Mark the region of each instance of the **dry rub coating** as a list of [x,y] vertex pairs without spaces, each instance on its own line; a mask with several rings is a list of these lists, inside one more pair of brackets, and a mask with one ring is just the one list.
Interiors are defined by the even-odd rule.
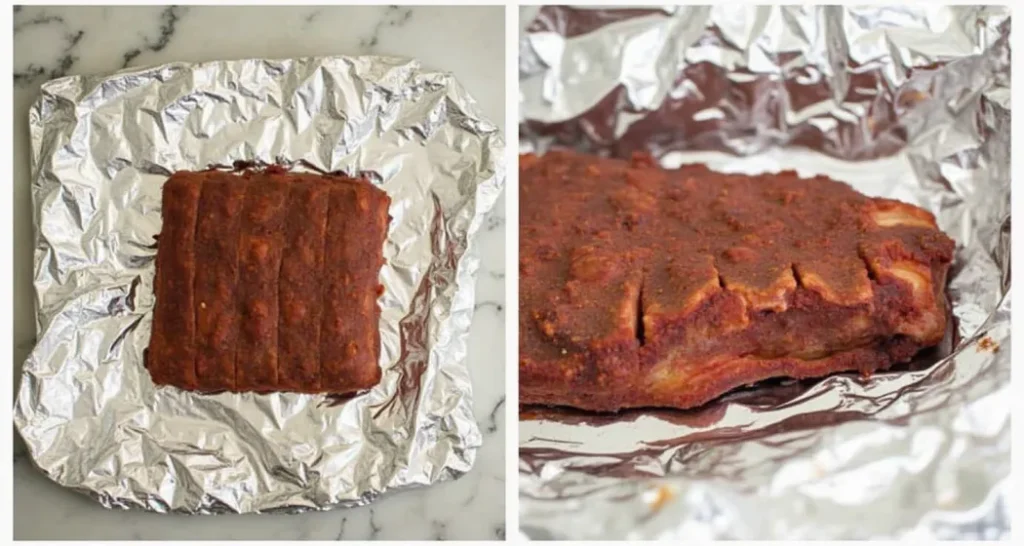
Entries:
[[[159,303],[154,310],[150,345],[147,354],[147,364],[154,382],[191,390],[198,386],[195,366],[178,366],[176,362],[194,362],[196,358],[196,333],[194,280],[196,272],[195,235],[201,186],[184,177],[168,179],[163,188],[163,214],[165,224],[158,242],[160,246],[156,258],[155,290]],[[163,246],[163,241],[171,241]]]
[[645,156],[626,161],[554,151],[541,157],[527,155],[520,158],[520,390],[522,404],[561,405],[599,411],[648,406],[687,408],[700,405],[735,388],[778,376],[804,378],[851,370],[867,373],[907,361],[921,349],[937,344],[944,335],[948,314],[943,288],[955,244],[937,228],[931,213],[897,201],[866,197],[844,184],[822,177],[804,179],[791,172],[751,177],[718,173],[699,165],[663,170]]
[[157,246],[154,318],[146,362],[155,383],[200,391],[285,391],[345,394],[367,389],[379,383],[379,275],[388,225],[390,198],[368,182],[347,177],[292,174],[270,169],[236,174],[216,171],[175,173],[163,187],[163,227]]
[[[197,225],[195,229],[195,251],[197,263],[204,264],[202,274],[195,276],[194,284],[197,301],[201,302],[195,313],[197,324],[197,339],[196,372],[199,383],[208,389],[235,389],[235,360],[239,329],[239,317],[236,303],[236,287],[239,275],[239,262],[234,259],[220,259],[225,256],[237,256],[248,180],[228,173],[212,172],[192,182],[182,174],[167,182],[192,184],[201,188]],[[165,236],[168,229],[173,229],[174,218],[168,218],[165,212]],[[163,237],[167,241],[173,241],[174,237]],[[170,204],[166,196],[164,202]]]

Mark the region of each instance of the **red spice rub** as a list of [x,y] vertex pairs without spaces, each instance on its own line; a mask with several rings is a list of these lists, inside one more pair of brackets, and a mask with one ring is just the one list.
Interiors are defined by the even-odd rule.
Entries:
[[282,246],[282,233],[285,223],[288,188],[279,177],[258,174],[254,176],[246,193],[242,219],[242,228],[237,257],[240,276],[237,288],[240,329],[235,360],[235,381],[237,390],[272,391],[277,383],[278,361],[278,277],[281,264]]
[[523,156],[520,163],[520,402],[606,410],[643,406],[693,407],[738,387],[776,376],[813,377],[843,370],[869,372],[908,360],[920,349],[937,344],[944,334],[948,312],[943,292],[954,245],[925,210],[894,201],[868,198],[824,176],[805,180],[790,172],[755,177],[717,173],[698,165],[663,171],[645,156],[629,162],[555,151],[542,157]]
[[166,223],[158,243],[164,249],[157,254],[155,288],[160,305],[154,310],[150,346],[147,354],[148,366],[155,382],[192,390],[198,386],[195,367],[196,331],[193,282],[196,270],[194,243],[200,188],[194,177],[183,176],[168,180],[162,189],[163,199],[162,213]]
[[381,192],[371,192],[366,185],[338,183],[330,187],[329,214],[326,231],[325,263],[329,264],[323,280],[324,300],[335,303],[324,309],[320,351],[321,359],[320,375],[322,384],[337,390],[354,390],[358,385],[375,384],[380,380],[381,372],[376,364],[380,342],[378,328],[367,329],[362,325],[367,322],[377,323],[380,311],[375,302],[379,293],[378,272],[383,263],[382,245],[354,244],[354,237],[382,240],[388,225],[386,196]]
[[164,226],[157,244],[156,303],[151,341],[146,360],[155,383],[202,391],[288,391],[344,394],[368,389],[380,381],[377,295],[381,292],[376,278],[383,263],[383,244],[387,234],[389,197],[366,181],[339,176],[319,176],[268,171],[237,174],[219,172],[175,173],[164,186]]
[[194,285],[196,297],[197,344],[196,367],[199,384],[208,389],[219,390],[231,390],[235,388],[235,350],[239,333],[239,319],[236,302],[236,288],[239,276],[239,265],[236,260],[224,258],[237,256],[238,252],[247,180],[227,173],[213,172],[188,175],[196,178],[194,184],[202,186],[195,240],[196,262],[204,266],[196,273]]
[[279,337],[280,357],[278,375],[279,388],[291,390],[318,390],[320,386],[320,358],[319,354],[323,293],[325,234],[328,215],[328,202],[329,186],[311,176],[309,180],[297,180],[291,183],[287,211],[284,251],[280,272],[280,330]]

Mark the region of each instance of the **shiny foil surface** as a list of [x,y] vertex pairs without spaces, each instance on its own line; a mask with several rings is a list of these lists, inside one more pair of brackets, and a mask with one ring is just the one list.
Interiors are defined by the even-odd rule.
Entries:
[[948,292],[955,319],[944,343],[907,366],[867,378],[848,373],[813,381],[778,381],[737,392],[691,411],[648,410],[599,415],[563,410],[521,408],[519,465],[521,533],[529,538],[648,538],[841,539],[864,538],[1005,538],[1009,536],[1010,408],[1010,10],[1000,7],[762,7],[734,6],[640,9],[540,8],[524,12],[520,49],[520,150],[542,152],[553,145],[624,157],[635,151],[650,151],[667,167],[701,161],[718,170],[756,174],[793,168],[806,175],[823,174],[845,182],[864,193],[912,202],[935,213],[941,228],[958,242]]
[[[382,493],[456,478],[471,469],[481,437],[472,409],[472,391],[465,359],[478,263],[471,241],[504,185],[503,141],[498,127],[482,117],[475,103],[450,74],[426,70],[413,60],[381,57],[337,57],[169,64],[96,77],[70,77],[48,82],[30,113],[38,343],[25,364],[14,419],[38,468],[58,484],[87,494],[106,506],[178,513],[289,512],[366,504]],[[237,161],[285,165],[299,170],[362,173],[392,197],[379,304],[383,380],[374,389],[343,401],[322,395],[231,393],[207,395],[154,386],[142,364],[152,320],[155,241],[161,227],[161,186],[172,172],[232,164]]]

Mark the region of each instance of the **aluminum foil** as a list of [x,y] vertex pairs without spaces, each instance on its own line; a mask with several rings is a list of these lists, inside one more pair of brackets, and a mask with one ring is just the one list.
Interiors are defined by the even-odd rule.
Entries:
[[528,538],[743,538],[747,539],[954,538],[1001,538],[1009,536],[1010,408],[1010,21],[1008,8],[906,5],[895,7],[685,7],[650,9],[602,9],[547,7],[531,12],[520,42],[520,150],[541,152],[555,145],[622,157],[640,149],[650,151],[667,167],[701,161],[720,171],[760,173],[793,168],[807,175],[826,174],[871,195],[892,197],[928,208],[958,244],[948,290],[956,322],[943,344],[908,367],[867,378],[844,374],[816,381],[779,381],[745,390],[693,411],[633,411],[608,416],[522,408],[520,427],[520,526]]
[[[482,117],[475,103],[450,74],[425,70],[415,61],[381,56],[168,64],[98,77],[68,77],[48,82],[30,113],[38,344],[25,363],[14,419],[38,468],[58,484],[86,493],[108,507],[187,513],[303,511],[366,504],[384,492],[456,478],[471,469],[481,438],[472,410],[471,383],[465,360],[478,263],[471,241],[504,184],[503,143],[498,127]],[[300,169],[363,173],[391,196],[390,223],[381,278],[381,384],[347,401],[321,395],[230,393],[207,395],[154,386],[141,358],[149,340],[153,305],[154,237],[161,228],[161,185],[173,171],[230,165],[237,161],[276,163]]]

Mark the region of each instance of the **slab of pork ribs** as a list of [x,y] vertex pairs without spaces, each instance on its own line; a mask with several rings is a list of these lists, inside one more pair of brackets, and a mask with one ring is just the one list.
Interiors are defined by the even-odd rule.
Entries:
[[853,370],[866,374],[909,360],[920,350],[942,341],[949,313],[944,292],[955,243],[938,229],[931,213],[897,201],[864,196],[846,185],[823,177],[804,179],[791,172],[757,176],[722,174],[697,165],[667,171],[642,155],[627,161],[556,151],[540,157],[529,155],[520,158],[520,402],[604,411],[633,407],[693,408],[741,386],[776,377],[806,378]]
[[379,276],[388,224],[389,196],[366,181],[339,176],[247,171],[241,174],[209,171],[176,173],[164,184],[162,199],[163,226],[157,244],[154,316],[146,363],[155,384],[201,391],[286,391],[343,394],[368,389],[379,382]]

